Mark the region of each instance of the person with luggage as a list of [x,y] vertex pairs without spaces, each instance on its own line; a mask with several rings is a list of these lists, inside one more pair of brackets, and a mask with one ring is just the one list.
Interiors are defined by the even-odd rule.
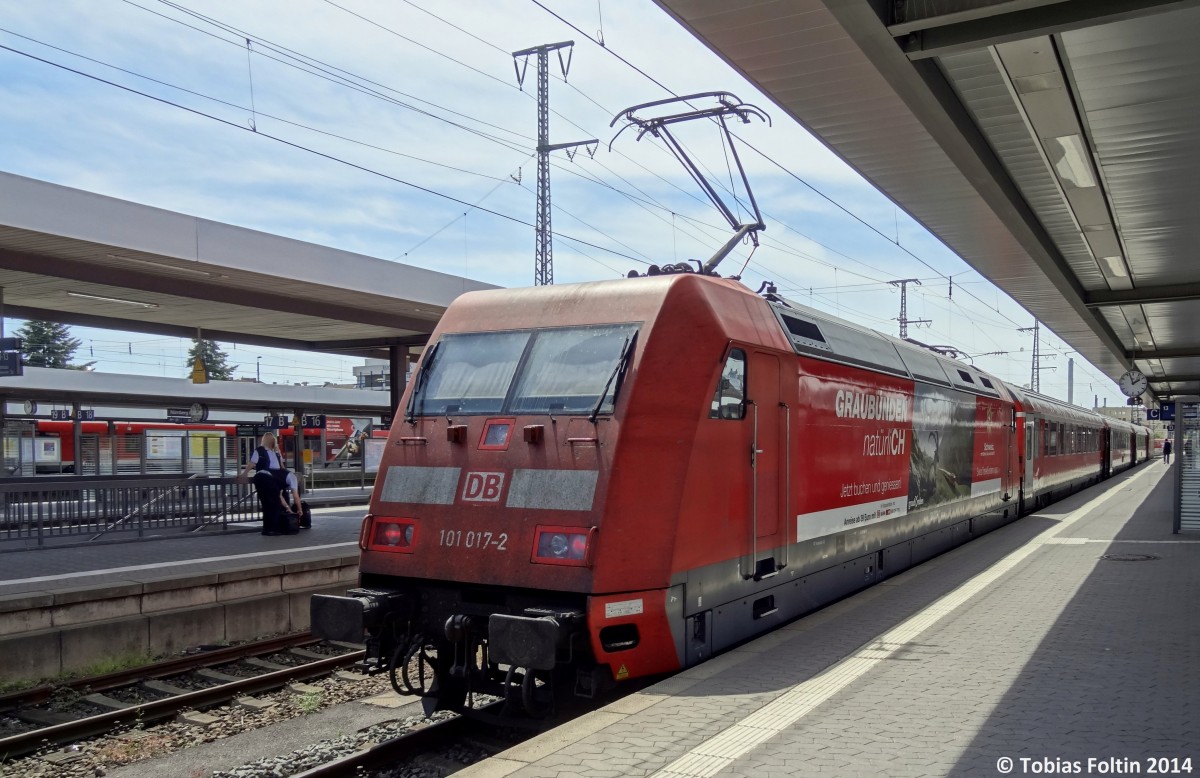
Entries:
[[291,527],[291,516],[295,517],[295,528],[300,529],[303,510],[299,495],[299,488],[296,476],[290,471],[282,470],[284,476],[283,487],[280,494],[280,502],[285,514],[291,514],[286,517]]
[[312,518],[311,510],[307,502],[300,498],[302,484],[297,482],[296,476],[292,473],[288,473],[288,487],[292,495],[290,509],[294,511],[299,518],[299,529],[310,529]]
[[287,522],[281,502],[288,474],[283,465],[283,456],[278,447],[278,440],[274,433],[268,432],[261,437],[261,443],[251,455],[239,478],[245,481],[252,468],[255,472],[252,481],[259,499],[262,512],[263,535],[283,535],[287,528]]

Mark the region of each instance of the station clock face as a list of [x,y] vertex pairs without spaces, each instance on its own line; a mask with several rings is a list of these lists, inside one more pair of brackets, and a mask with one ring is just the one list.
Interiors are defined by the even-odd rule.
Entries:
[[205,421],[208,415],[208,410],[207,406],[200,403],[193,403],[189,409],[189,420],[194,423],[199,423]]
[[1137,397],[1144,393],[1148,388],[1148,379],[1144,374],[1137,370],[1130,370],[1123,374],[1119,380],[1119,387],[1123,393],[1128,397]]

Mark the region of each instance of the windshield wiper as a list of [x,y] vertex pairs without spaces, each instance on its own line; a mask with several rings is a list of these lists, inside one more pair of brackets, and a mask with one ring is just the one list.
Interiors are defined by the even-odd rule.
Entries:
[[[414,423],[417,413],[423,411],[424,399],[424,390],[427,376],[441,345],[441,340],[432,347],[423,363],[420,370],[414,378],[414,384],[413,391],[409,398],[408,406],[406,410],[407,422],[410,424]],[[420,408],[417,407],[417,399],[420,393]]]
[[[619,374],[623,377],[624,372],[633,349],[633,345],[636,340],[637,334],[636,332],[626,338],[616,364],[609,376],[599,397],[588,418],[590,422],[594,424],[607,396],[610,387]],[[613,396],[614,408],[615,406],[617,390],[614,390]],[[617,384],[619,390],[620,382]]]

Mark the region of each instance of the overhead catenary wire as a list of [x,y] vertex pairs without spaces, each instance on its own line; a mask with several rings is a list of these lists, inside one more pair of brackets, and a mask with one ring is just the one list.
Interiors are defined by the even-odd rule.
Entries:
[[[433,189],[367,167],[258,130],[253,134],[287,146],[412,188],[425,193],[528,227],[534,226],[519,218],[490,209],[472,206],[469,202]],[[5,45],[0,44],[0,50],[5,50],[119,89],[220,123],[242,131],[251,130],[236,123],[172,101],[69,67]],[[641,259],[571,236],[556,232],[554,236],[575,241],[599,250],[642,263]]]
[[[663,213],[673,214],[677,214],[677,209],[666,208]],[[773,247],[772,246],[773,250],[777,250],[786,252],[788,250],[781,245],[780,247]],[[266,54],[256,50],[256,56],[266,56]],[[684,220],[691,218],[685,214],[681,214],[681,219]],[[751,264],[754,266],[760,266],[757,259]],[[309,127],[308,130],[311,131],[319,132],[321,131],[314,128]],[[827,246],[822,247],[828,251],[833,249]],[[806,260],[812,261],[816,261],[809,257],[805,257]],[[621,191],[616,187],[610,187],[615,191]],[[601,250],[606,251],[608,250],[602,247],[596,247]],[[840,272],[846,272],[846,268],[842,267]],[[578,168],[581,170],[590,169],[590,165],[586,168]],[[637,257],[628,257],[626,258],[637,260]],[[795,256],[803,256],[798,253],[794,253]],[[850,258],[853,261],[861,261],[850,257]],[[495,180],[500,181],[497,179],[493,176],[489,176]],[[955,301],[955,306],[958,307],[958,301]],[[807,237],[797,231],[802,237]],[[475,173],[478,175],[485,175],[487,178],[486,174],[481,174]],[[459,171],[462,172],[474,172],[472,171]],[[662,207],[657,205],[656,205],[651,207]],[[769,266],[766,272],[770,272]],[[496,47],[498,51],[502,49]],[[581,91],[580,94],[586,94]],[[337,137],[336,135],[332,135],[332,137]],[[479,36],[472,36],[477,38]],[[988,305],[989,308],[993,306]],[[413,5],[410,2],[409,5]],[[353,140],[349,141],[353,143]],[[526,151],[523,148],[522,151]],[[640,252],[634,252],[637,253],[642,253]],[[416,7],[415,5],[412,7]],[[596,101],[592,101],[593,103]],[[610,173],[613,171],[609,171]],[[483,39],[478,39],[481,40]],[[420,98],[415,98],[418,99]]]
[[[750,149],[788,175],[801,183],[887,241],[943,278],[948,277],[944,273],[910,250],[897,242],[893,242],[886,234],[845,207],[800,176],[739,136],[734,135]],[[536,5],[592,42],[644,77],[670,94],[679,97],[677,93],[615,51],[606,44],[602,44],[586,32],[546,6],[541,0],[530,0]],[[993,309],[1013,325],[1019,324],[998,309]],[[982,304],[988,304],[968,290],[968,294]]]
[[[332,69],[344,74],[357,80],[366,82],[384,89],[402,94],[408,97],[433,105],[435,104],[418,97],[399,92],[398,91],[374,81],[333,66],[320,60],[305,55],[288,48],[280,46],[260,37],[254,36],[256,40],[258,40],[277,51],[284,53],[289,57],[293,57],[306,63],[318,63],[321,67],[321,72],[314,72],[303,67],[303,71],[319,77],[327,77],[323,75]],[[203,20],[207,23],[213,24],[219,28],[232,34],[253,36],[253,34],[234,26],[226,24],[211,17],[195,13],[178,3],[172,2],[168,0],[158,0],[168,6],[190,14],[195,18]],[[705,202],[693,193],[682,189],[672,182],[653,171],[651,171],[622,153],[623,157],[632,161],[644,170],[650,172],[661,180],[668,182],[672,186],[698,202]],[[389,28],[376,22],[361,14],[353,13],[358,18],[390,33],[399,35]],[[605,110],[606,114],[610,112],[573,84],[571,84],[572,88],[602,110]],[[352,82],[342,83],[346,80],[340,76],[336,79],[334,79],[334,83],[340,83],[351,88],[359,89],[358,85]],[[429,15],[461,31],[463,29],[447,21],[429,11],[424,11]],[[801,232],[792,228],[784,222],[776,218],[775,220],[782,224],[789,229],[804,238],[809,240],[813,240]],[[373,90],[369,90],[364,92],[369,95],[379,97],[382,99],[390,99]],[[858,259],[836,252],[842,256],[846,256],[846,258],[864,265],[870,266]],[[582,129],[579,125],[568,118],[562,116],[559,112],[555,111],[555,114],[565,119],[573,125]],[[135,7],[145,10],[149,10],[129,0],[123,1]],[[497,139],[484,133],[476,133],[483,137],[496,141]],[[498,51],[504,51],[499,47],[489,43],[490,46]],[[612,174],[614,172],[602,163],[598,163]],[[485,40],[471,34],[471,37],[482,42]],[[422,111],[417,111],[443,120],[442,118]],[[730,193],[738,200],[739,206],[741,205],[740,199],[735,193]],[[659,206],[673,213],[675,209],[669,209],[664,206]],[[402,107],[412,108],[402,103],[396,103]],[[481,122],[482,120],[475,119],[474,117],[469,117],[474,121]],[[620,177],[626,184],[629,184],[628,180]],[[407,36],[400,35],[399,37],[408,40]],[[198,29],[191,25],[184,25],[194,29]],[[440,106],[438,107],[443,110],[450,110]],[[236,43],[232,41],[224,41],[231,44]],[[830,247],[822,246],[828,250],[832,250]],[[620,192],[620,190],[613,187],[614,191]],[[163,17],[175,21],[179,21],[168,17]],[[464,116],[457,112],[452,112],[457,115]],[[449,122],[455,126],[460,126],[453,122]],[[795,254],[802,257],[807,256],[802,254]],[[883,273],[880,269],[874,269],[878,272]],[[331,3],[331,5],[341,8],[335,4]],[[149,11],[160,16],[157,12]],[[556,165],[557,169],[563,166]],[[505,86],[512,86],[506,83]]]

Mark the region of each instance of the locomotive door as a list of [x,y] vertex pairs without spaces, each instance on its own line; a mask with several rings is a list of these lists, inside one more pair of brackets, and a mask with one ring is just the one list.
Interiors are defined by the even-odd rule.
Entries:
[[1103,478],[1108,478],[1111,474],[1112,455],[1111,454],[1112,445],[1111,436],[1111,429],[1106,427],[1101,430],[1102,450],[1101,457],[1102,455],[1101,469]]
[[[1034,462],[1035,452],[1038,446],[1037,421],[1027,416],[1025,422],[1025,446],[1023,454],[1024,462],[1022,470],[1022,497],[1024,501],[1031,498],[1034,492]],[[1022,515],[1025,507],[1021,505]]]
[[781,511],[786,510],[782,496],[789,475],[786,471],[786,453],[787,437],[783,434],[789,419],[786,406],[781,402],[779,357],[772,354],[751,351],[747,374],[747,425],[750,435],[751,498],[750,505],[749,554],[743,558],[742,577],[759,579],[775,574],[784,561],[775,557],[775,547],[782,545],[779,540]]

